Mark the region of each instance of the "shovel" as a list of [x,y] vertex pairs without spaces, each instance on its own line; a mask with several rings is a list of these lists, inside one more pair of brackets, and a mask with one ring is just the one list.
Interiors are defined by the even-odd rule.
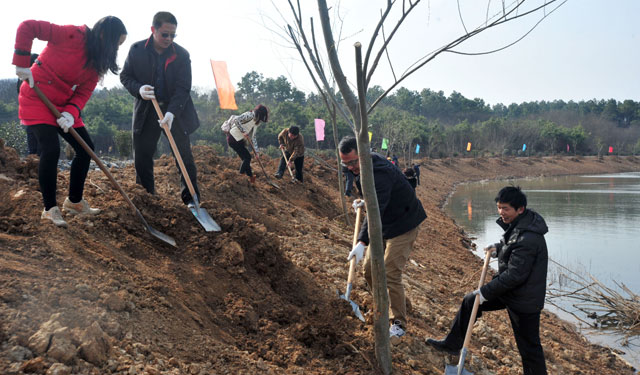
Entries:
[[[140,212],[121,187],[117,182],[110,172],[93,151],[71,126],[68,131],[90,156],[93,160],[105,174],[115,188],[119,191],[130,207],[143,223],[146,229],[151,235],[175,247],[176,243],[173,238],[151,227],[146,221]],[[33,88],[38,96],[55,116],[56,118],[60,118],[61,114],[55,106],[35,84]]]
[[[164,123],[163,128],[168,139],[173,152],[179,165],[182,176],[183,176],[193,200],[193,204],[188,205],[189,209],[198,221],[207,232],[216,231],[221,231],[221,227],[213,220],[204,208],[200,207],[198,198],[185,166],[182,159],[168,125]],[[161,122],[164,117],[156,99],[151,100]]]
[[[339,289],[338,292],[338,297],[345,300],[350,303],[351,306],[354,313],[361,321],[366,322],[360,310],[358,305],[353,301],[349,299],[351,291],[353,287],[352,282],[355,275],[356,261],[355,255],[350,261],[349,271],[348,276],[347,285],[345,294],[341,294]],[[362,207],[358,207],[356,213],[357,213],[353,239],[353,247],[357,246],[358,239],[358,235],[360,231],[361,217],[361,213]]]
[[[480,303],[480,295],[476,295],[464,341],[460,354],[459,361],[457,366],[450,365],[446,365],[445,371],[445,375],[472,375],[474,374],[464,368],[465,357],[466,357],[471,337],[473,325],[474,325],[477,313]],[[491,255],[491,251],[486,251],[484,263],[478,287],[479,290],[483,286],[487,271]]]
[[263,172],[268,183],[278,189],[280,189],[280,187],[276,184],[271,181],[260,159],[250,138],[245,134],[244,136],[254,153],[255,157],[259,163]]
[[289,161],[286,156],[285,152],[282,148],[281,150],[282,154],[287,166],[289,172],[293,182],[295,182],[297,181],[289,165]]

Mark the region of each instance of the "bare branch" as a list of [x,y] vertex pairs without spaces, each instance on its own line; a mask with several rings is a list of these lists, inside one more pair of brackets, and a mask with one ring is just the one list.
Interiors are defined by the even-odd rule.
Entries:
[[466,34],[468,34],[468,32],[465,24],[464,21],[461,10],[460,4],[460,0],[457,0],[457,4],[458,12],[460,19],[462,25],[464,29]]

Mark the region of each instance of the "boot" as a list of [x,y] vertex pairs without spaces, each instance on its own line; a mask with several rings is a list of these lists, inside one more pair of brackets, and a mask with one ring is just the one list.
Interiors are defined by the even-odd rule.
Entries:
[[54,206],[48,210],[44,209],[41,215],[41,219],[44,219],[51,220],[54,224],[55,225],[59,227],[64,227],[66,228],[68,226],[65,220],[63,219],[62,214],[58,206]]
[[80,214],[84,214],[95,215],[101,212],[101,210],[96,208],[91,208],[86,200],[82,199],[79,203],[72,203],[67,196],[63,204],[63,210],[73,215]]

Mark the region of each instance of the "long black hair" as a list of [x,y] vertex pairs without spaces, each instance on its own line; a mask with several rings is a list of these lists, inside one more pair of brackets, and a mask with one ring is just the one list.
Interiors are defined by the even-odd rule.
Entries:
[[101,77],[109,71],[117,75],[119,68],[116,61],[121,36],[128,34],[123,23],[119,18],[112,16],[107,16],[97,21],[93,28],[87,30],[86,43],[87,60],[85,66],[94,68]]

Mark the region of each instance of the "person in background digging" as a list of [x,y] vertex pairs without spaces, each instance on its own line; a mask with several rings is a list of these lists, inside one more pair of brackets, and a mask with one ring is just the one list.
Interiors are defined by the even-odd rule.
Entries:
[[413,169],[416,177],[417,183],[417,185],[420,185],[420,171],[419,164],[415,163],[413,165]]
[[278,136],[279,148],[285,151],[286,158],[289,160],[288,165],[284,157],[281,158],[279,166],[275,176],[276,178],[281,179],[285,171],[285,168],[291,168],[293,163],[295,166],[295,177],[298,181],[303,182],[303,168],[305,147],[304,144],[304,139],[297,126],[291,126],[290,128],[286,128],[280,132]]
[[539,334],[540,316],[545,300],[548,256],[546,242],[544,236],[548,231],[545,221],[539,214],[527,208],[527,198],[519,187],[507,186],[500,190],[495,199],[500,217],[497,222],[505,231],[500,242],[487,247],[484,251],[492,251],[498,259],[498,274],[487,284],[465,296],[448,335],[443,340],[427,339],[426,343],[439,350],[455,355],[461,350],[476,295],[480,295],[480,303],[477,314],[479,319],[485,311],[506,309],[509,315],[517,346],[521,356],[525,375],[547,374],[544,356]]
[[[18,78],[24,81],[20,87],[19,102],[19,117],[22,124],[31,127],[41,151],[39,163],[38,175],[44,206],[41,218],[52,221],[56,226],[64,227],[68,226],[57,204],[56,192],[57,184],[57,167],[60,151],[59,135],[72,146],[75,152],[69,176],[69,193],[63,204],[63,210],[71,214],[98,214],[100,210],[89,206],[88,202],[83,199],[84,183],[92,160],[89,155],[68,131],[71,126],[92,150],[94,145],[81,117],[81,111],[91,96],[99,80],[109,71],[116,74],[119,68],[117,64],[117,50],[127,37],[127,31],[121,20],[111,15],[98,20],[93,27],[68,25],[62,26],[43,21],[30,20],[22,22],[17,30],[13,60]],[[58,120],[34,91],[34,83],[59,110],[62,116]],[[35,38],[48,42],[33,65],[30,64],[31,47]]]
[[256,140],[256,129],[262,123],[268,122],[268,108],[260,103],[251,111],[246,112],[238,116],[232,115],[228,120],[224,122],[221,128],[226,133],[227,143],[238,155],[242,161],[239,172],[246,174],[249,178],[250,183],[254,184],[256,178],[252,171],[250,163],[252,158],[251,153],[247,148],[252,146],[244,144],[250,138],[257,154],[258,146]]
[[[190,95],[192,79],[190,55],[187,50],[175,43],[177,19],[170,12],[159,12],[154,15],[151,28],[151,37],[132,44],[119,80],[135,99],[132,121],[134,162],[136,173],[136,182],[144,187],[151,194],[155,194],[153,157],[156,151],[163,124],[168,125],[195,191],[197,198],[201,198],[197,183],[197,171],[193,156],[189,137],[200,125],[196,111]],[[193,199],[181,174],[181,198],[185,205],[193,204]],[[152,99],[156,99],[164,115],[161,123],[153,107]]]
[[403,172],[403,173],[405,176],[410,185],[415,189],[417,185],[417,181],[414,170],[411,168],[405,168]]
[[[396,342],[404,335],[407,327],[406,300],[402,280],[403,270],[411,252],[418,233],[418,227],[427,217],[423,207],[414,190],[409,184],[401,171],[379,154],[370,153],[373,165],[374,182],[380,211],[385,252],[384,259],[391,312],[390,316],[391,324],[389,331],[391,341]],[[357,264],[364,256],[364,275],[368,285],[372,286],[370,251],[364,254],[369,241],[368,226],[366,217],[358,237],[358,243],[349,253],[348,260],[355,256]],[[350,170],[356,176],[360,175],[360,170],[356,139],[352,136],[347,136],[341,140],[338,147],[342,165]],[[354,200],[354,209],[358,205]]]

